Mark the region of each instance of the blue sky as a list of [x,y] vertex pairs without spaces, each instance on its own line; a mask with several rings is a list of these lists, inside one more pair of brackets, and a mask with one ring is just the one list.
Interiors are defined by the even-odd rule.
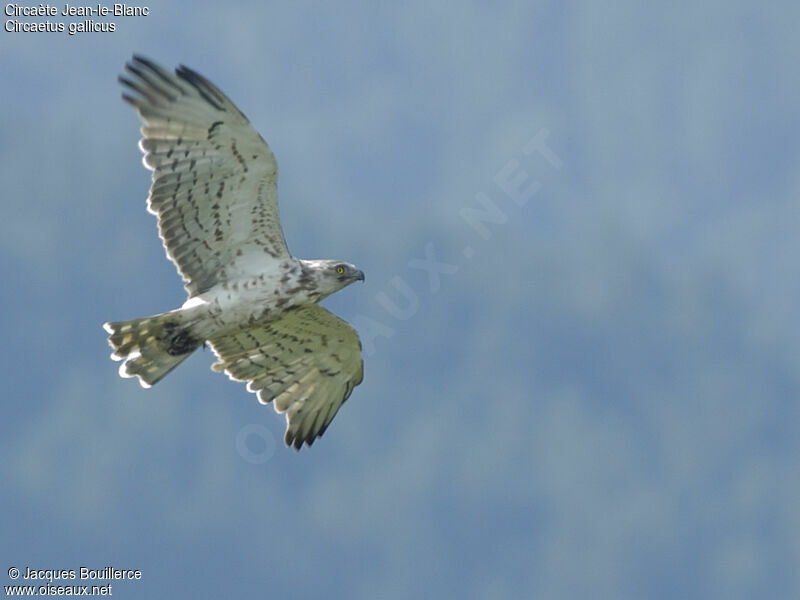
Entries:
[[[239,3],[228,8],[204,1],[151,6],[148,17],[117,18],[115,33],[0,33],[0,173],[7,216],[0,221],[4,402],[0,439],[2,568],[140,568],[143,581],[114,584],[119,597],[324,597],[781,598],[800,597],[800,409],[800,338],[798,328],[800,78],[797,4],[724,2],[651,7],[637,2],[381,3]],[[320,442],[298,454],[282,447],[283,420],[236,384],[210,371],[211,352],[199,352],[150,391],[118,376],[100,323],[168,311],[184,302],[182,287],[156,236],[155,219],[144,210],[150,174],[140,165],[137,116],[119,99],[118,73],[134,51],[171,67],[183,62],[210,78],[233,99],[270,144],[279,161],[281,214],[289,247],[300,258],[335,257],[355,263],[367,273],[366,285],[351,286],[324,303],[369,338],[364,378]],[[517,177],[530,195],[517,203],[500,182]],[[545,138],[550,154],[524,150],[537,135]]]

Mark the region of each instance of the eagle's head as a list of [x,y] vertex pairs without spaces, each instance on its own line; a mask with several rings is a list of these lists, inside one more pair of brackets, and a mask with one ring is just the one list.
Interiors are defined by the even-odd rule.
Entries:
[[326,259],[324,260],[301,260],[302,272],[300,276],[300,281],[305,280],[309,287],[319,293],[321,298],[329,295],[356,281],[365,281],[364,273],[352,264],[343,261]]

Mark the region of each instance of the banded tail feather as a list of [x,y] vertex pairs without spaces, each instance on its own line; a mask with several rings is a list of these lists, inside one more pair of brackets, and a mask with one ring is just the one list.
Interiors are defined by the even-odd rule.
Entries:
[[104,323],[103,327],[109,334],[108,342],[114,350],[110,357],[116,361],[123,361],[119,369],[120,376],[128,378],[136,376],[143,387],[149,388],[164,377],[203,344],[203,340],[193,336],[190,327],[185,323],[180,310],[143,318],[124,321]]

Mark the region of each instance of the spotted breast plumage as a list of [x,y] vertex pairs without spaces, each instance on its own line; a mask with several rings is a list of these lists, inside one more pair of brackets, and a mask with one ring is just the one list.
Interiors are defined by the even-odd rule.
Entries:
[[123,98],[136,109],[143,123],[141,146],[145,166],[154,172],[146,207],[157,216],[159,233],[167,254],[183,278],[188,298],[181,308],[155,316],[104,324],[122,377],[137,377],[144,388],[156,383],[207,341],[218,358],[212,369],[226,372],[231,379],[248,383],[246,388],[286,417],[285,443],[298,449],[322,435],[341,406],[364,377],[359,336],[351,326],[316,303],[365,275],[353,265],[339,260],[307,260],[294,258],[288,251],[279,220],[277,200],[278,167],[271,150],[242,113],[214,84],[184,65],[171,72],[142,57],[134,56],[120,80],[124,87]]

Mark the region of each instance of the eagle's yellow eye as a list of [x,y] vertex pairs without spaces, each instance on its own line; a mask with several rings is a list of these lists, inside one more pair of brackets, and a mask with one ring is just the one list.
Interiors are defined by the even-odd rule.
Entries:
[[344,267],[342,266],[338,266],[336,269],[337,274],[343,274],[345,271]]

